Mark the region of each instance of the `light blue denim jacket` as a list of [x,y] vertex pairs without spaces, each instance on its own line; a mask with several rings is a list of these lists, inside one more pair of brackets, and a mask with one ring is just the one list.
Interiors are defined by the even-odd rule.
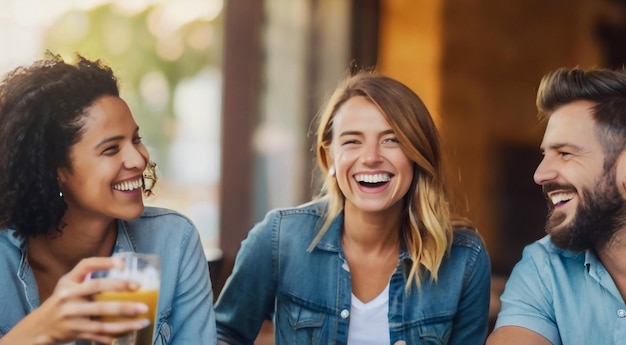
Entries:
[[[314,202],[298,207],[270,211],[263,221],[255,225],[242,245],[236,259],[234,268],[216,304],[216,314],[218,339],[229,344],[252,344],[264,320],[274,317],[275,345],[306,344],[346,344],[350,318],[351,296],[351,280],[340,240],[343,222],[343,213],[334,219],[327,232],[311,252],[306,251],[324,220],[325,202]],[[412,261],[406,251],[401,251],[396,270],[390,279],[389,308],[390,345],[402,339],[408,344],[460,344],[465,345],[484,344],[487,333],[490,292],[490,264],[487,252],[478,234],[471,230],[456,230],[451,251],[441,265],[437,284],[431,281],[429,275],[423,278],[421,289],[414,282],[406,292],[405,284]]]
[[[216,344],[215,317],[212,306],[213,298],[207,260],[204,255],[197,230],[190,220],[175,211],[160,208],[146,207],[141,217],[131,222],[117,220],[118,231],[114,252],[131,251],[141,253],[155,253],[160,256],[161,266],[161,286],[157,314],[155,345]],[[15,230],[5,229],[0,231],[0,291],[3,306],[0,315],[0,338],[5,334],[26,315],[41,305],[35,279],[27,260],[27,248],[25,239],[13,237]]]

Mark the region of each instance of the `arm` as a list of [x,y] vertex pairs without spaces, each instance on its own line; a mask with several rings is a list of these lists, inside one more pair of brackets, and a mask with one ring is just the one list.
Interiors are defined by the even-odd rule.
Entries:
[[551,345],[553,344],[544,337],[526,328],[515,326],[505,326],[499,328],[492,333],[487,340],[487,345]]
[[247,238],[242,242],[242,246],[237,255],[233,271],[220,295],[215,307],[216,313],[218,337],[222,344],[253,344],[263,323],[274,312],[276,272],[273,261],[273,248],[277,248],[277,244],[273,246],[273,238],[276,234],[272,228],[278,221],[276,213],[269,213],[264,221],[257,224],[250,232]]
[[458,306],[458,311],[453,322],[453,327],[451,335],[450,344],[483,344],[487,335],[488,325],[488,315],[490,295],[491,274],[491,270],[489,258],[483,243],[480,241],[480,245],[475,248],[473,254],[468,258],[467,277]]
[[213,308],[213,295],[208,266],[201,244],[200,238],[195,227],[192,225],[181,244],[180,252],[182,255],[178,258],[179,272],[177,278],[174,298],[172,302],[169,322],[172,327],[169,344],[175,345],[196,344],[206,344],[211,345],[216,343],[215,315]]
[[146,306],[139,303],[101,302],[90,301],[90,296],[105,291],[121,291],[138,289],[138,285],[124,280],[114,279],[86,279],[88,274],[95,271],[110,269],[117,263],[110,258],[89,258],[83,260],[73,269],[59,280],[51,296],[39,307],[25,317],[4,336],[0,340],[0,345],[21,344],[33,344],[42,345],[55,344],[78,340],[92,340],[105,343],[110,343],[115,335],[143,328],[147,325],[148,320],[140,320],[124,322],[103,322],[96,320],[92,316],[116,315],[135,316],[146,311]]
[[536,243],[525,248],[521,261],[517,263],[507,281],[504,292],[501,297],[502,304],[494,332],[487,338],[490,345],[502,344],[560,344],[560,335],[555,319],[552,296],[552,283],[549,271],[549,257],[544,248]]

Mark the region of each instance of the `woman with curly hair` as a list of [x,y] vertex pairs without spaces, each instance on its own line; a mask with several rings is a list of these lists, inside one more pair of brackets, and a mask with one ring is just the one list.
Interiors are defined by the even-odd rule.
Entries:
[[467,221],[453,216],[445,180],[438,132],[428,110],[416,94],[400,82],[373,72],[361,71],[339,85],[319,119],[316,147],[318,164],[325,182],[320,198],[301,206],[270,211],[251,231],[238,253],[233,271],[216,304],[218,341],[228,344],[252,344],[264,320],[273,317],[276,344],[483,344],[487,334],[490,291],[490,262],[484,245],[479,235]]
[[110,343],[117,335],[146,327],[150,320],[103,322],[101,316],[137,316],[148,309],[143,303],[94,301],[93,296],[104,291],[137,290],[137,283],[116,279],[86,279],[91,273],[120,265],[110,256],[118,252],[154,253],[160,255],[162,280],[154,330],[154,344],[216,344],[211,284],[207,265],[196,228],[187,218],[171,210],[143,206],[143,192],[148,192],[143,174],[149,164],[149,154],[139,135],[139,129],[125,101],[120,98],[117,79],[110,68],[98,60],[92,61],[78,55],[76,64],[65,63],[61,57],[48,54],[47,58],[11,71],[0,84],[0,267],[0,290],[2,294],[3,310],[0,314],[0,344],[80,344],[92,341]]

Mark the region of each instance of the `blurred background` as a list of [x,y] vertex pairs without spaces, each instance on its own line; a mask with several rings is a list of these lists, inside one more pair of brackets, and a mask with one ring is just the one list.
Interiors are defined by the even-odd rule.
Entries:
[[0,72],[4,73],[15,67],[43,57],[46,51],[61,55],[67,60],[74,60],[77,53],[93,59],[98,58],[110,65],[119,77],[122,96],[128,103],[141,129],[141,133],[154,161],[158,163],[159,182],[155,190],[155,196],[147,199],[147,203],[176,209],[191,217],[201,231],[203,245],[208,256],[219,257],[219,192],[221,145],[222,50],[224,6],[221,0],[137,0],[0,0],[0,42],[3,48],[0,57]]
[[375,66],[380,71],[407,84],[420,95],[436,119],[444,141],[450,175],[460,212],[474,221],[485,240],[492,259],[494,279],[494,314],[498,307],[497,296],[513,265],[519,260],[523,246],[543,236],[546,204],[531,177],[541,157],[539,149],[544,127],[536,119],[535,96],[540,77],[557,67],[622,67],[626,59],[626,1],[610,0],[205,0],[0,0],[0,70],[3,74],[14,67],[42,57],[46,50],[71,58],[75,52],[110,63],[121,79],[122,95],[129,103],[154,160],[159,164],[160,182],[148,203],[173,208],[189,216],[198,226],[211,267],[216,296],[232,267],[237,250],[248,230],[271,208],[300,204],[318,193],[310,122],[353,62],[360,67]]

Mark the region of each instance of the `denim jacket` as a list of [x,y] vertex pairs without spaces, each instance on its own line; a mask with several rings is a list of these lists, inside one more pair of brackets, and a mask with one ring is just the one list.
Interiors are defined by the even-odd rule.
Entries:
[[[116,242],[113,252],[132,251],[142,253],[155,253],[160,256],[161,266],[161,286],[159,296],[154,345],[216,344],[215,318],[212,306],[213,298],[207,262],[202,249],[198,233],[192,222],[182,215],[170,210],[150,207],[146,207],[140,218],[129,222],[117,220],[118,229]],[[0,292],[3,303],[3,309],[0,313],[0,338],[4,335],[17,323],[40,305],[37,283],[27,260],[27,248],[25,239],[14,237],[15,230],[5,229],[0,231],[0,278]]]
[[[216,304],[216,314],[218,339],[229,344],[253,344],[264,319],[273,318],[275,345],[306,344],[346,344],[350,318],[351,296],[351,280],[340,239],[343,223],[343,213],[335,218],[330,227],[311,252],[306,252],[324,220],[326,202],[318,201],[298,207],[270,211],[263,221],[255,225],[242,245],[236,259],[234,268]],[[434,283],[426,273],[419,288],[413,281],[407,292],[405,285],[412,262],[405,249],[400,252],[396,269],[390,278],[389,299],[389,331],[390,345],[402,340],[409,344],[461,344],[465,345],[484,344],[487,335],[490,292],[490,261],[484,246],[478,234],[472,230],[456,230],[450,252],[444,259],[438,273],[438,281]]]

